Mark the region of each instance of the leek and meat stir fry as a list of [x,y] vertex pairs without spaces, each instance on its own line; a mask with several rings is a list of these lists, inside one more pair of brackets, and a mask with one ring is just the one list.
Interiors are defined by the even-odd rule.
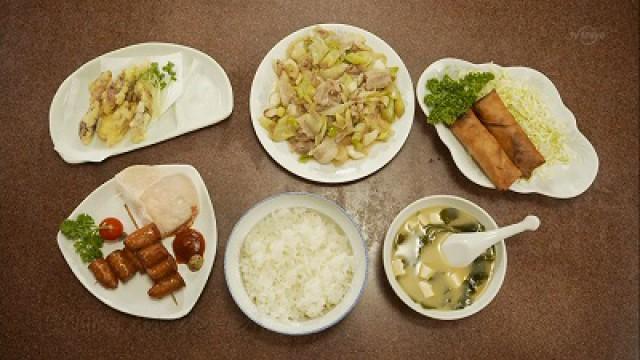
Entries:
[[303,161],[313,159],[323,164],[331,163],[340,164],[350,159],[362,159],[377,141],[384,141],[393,135],[392,123],[404,113],[404,103],[395,81],[398,68],[386,66],[386,57],[382,54],[374,52],[365,42],[364,38],[350,34],[340,34],[317,27],[311,34],[292,43],[289,47],[285,59],[276,61],[274,67],[278,80],[269,100],[270,104],[260,121],[262,126],[269,131],[270,137],[277,142],[286,140]]

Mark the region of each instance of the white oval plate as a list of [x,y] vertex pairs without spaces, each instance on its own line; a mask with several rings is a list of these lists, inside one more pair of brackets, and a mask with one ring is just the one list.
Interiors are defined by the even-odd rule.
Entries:
[[[365,288],[368,262],[365,242],[361,234],[359,225],[336,203],[318,195],[307,193],[282,193],[268,198],[257,204],[246,212],[235,225],[226,246],[224,265],[227,285],[234,300],[242,311],[253,321],[264,328],[280,333],[290,335],[303,335],[322,331],[338,323],[354,308]],[[354,264],[354,271],[351,287],[344,296],[341,302],[323,316],[303,322],[280,322],[259,311],[247,294],[241,277],[239,262],[242,245],[250,230],[260,221],[275,210],[294,207],[303,207],[315,210],[329,217],[342,229],[349,240],[353,252]]]
[[[267,54],[260,64],[253,80],[250,96],[250,109],[253,126],[259,140],[267,152],[276,162],[289,171],[305,179],[323,183],[344,183],[365,177],[377,171],[387,164],[401,149],[410,131],[413,122],[414,110],[413,85],[408,70],[396,52],[385,42],[375,35],[362,29],[350,25],[336,24],[318,24],[301,29],[289,35],[275,45]],[[306,35],[317,26],[340,33],[352,33],[361,35],[366,39],[366,43],[377,52],[383,53],[387,58],[387,66],[397,66],[399,70],[397,76],[396,83],[405,103],[405,114],[393,123],[394,135],[386,142],[380,142],[374,145],[369,153],[363,160],[350,160],[338,167],[332,164],[323,164],[313,161],[301,163],[297,154],[290,150],[287,141],[275,142],[271,140],[266,130],[260,125],[259,120],[265,110],[269,105],[269,98],[277,78],[272,66],[276,60],[285,58],[287,47],[295,40]]]
[[[192,227],[201,232],[205,239],[204,265],[198,272],[191,272],[185,264],[178,264],[178,271],[185,281],[186,287],[174,293],[178,305],[169,296],[159,300],[150,298],[147,293],[153,282],[146,274],[137,274],[126,283],[119,282],[117,289],[107,289],[98,284],[95,278],[73,247],[73,243],[58,231],[57,237],[58,245],[71,270],[86,289],[97,298],[110,307],[125,313],[141,317],[159,319],[175,319],[183,317],[191,311],[201,294],[206,284],[214,263],[217,246],[217,231],[214,210],[206,187],[198,171],[190,165],[158,165],[170,172],[181,173],[192,179],[199,194],[200,204],[200,212]],[[107,217],[116,217],[123,223],[125,232],[131,233],[135,228],[124,207],[124,203],[117,190],[115,181],[110,179],[91,193],[68,217],[74,219],[81,213],[90,214],[97,223]],[[105,258],[111,251],[125,247],[122,241],[113,242],[105,241],[102,251]],[[173,236],[161,240],[169,252],[173,254],[172,246]]]
[[[64,80],[54,96],[50,108],[50,133],[55,149],[67,163],[100,162],[109,157],[154,144],[216,123],[228,117],[233,110],[233,95],[231,85],[227,75],[221,66],[212,58],[203,52],[181,45],[165,43],[143,43],[130,46],[107,53],[84,64]],[[100,60],[105,57],[112,58],[134,57],[142,60],[146,57],[181,53],[185,75],[184,90],[178,101],[163,114],[149,125],[146,139],[138,144],[131,143],[127,135],[120,143],[110,147],[98,139],[94,139],[90,145],[83,145],[78,136],[78,127],[82,116],[89,105],[88,85],[100,74]]]
[[471,305],[459,310],[445,310],[427,309],[413,300],[400,285],[393,273],[391,263],[393,242],[397,233],[406,220],[420,210],[431,207],[447,206],[457,208],[469,214],[485,226],[486,230],[493,230],[499,228],[493,218],[483,209],[474,203],[459,197],[448,195],[433,195],[417,200],[406,207],[395,217],[388,230],[385,238],[382,252],[383,260],[383,265],[387,279],[395,293],[404,303],[415,311],[425,316],[441,320],[457,320],[473,315],[486,307],[495,297],[503,284],[507,266],[507,253],[504,241],[495,244],[496,254],[496,261],[494,267],[494,272],[485,289]]
[[[427,81],[432,78],[442,78],[447,70],[505,71],[514,79],[527,82],[532,88],[536,90],[547,105],[553,118],[557,119],[567,131],[567,145],[575,157],[567,164],[546,165],[544,176],[538,176],[534,173],[529,180],[519,179],[509,189],[515,192],[524,193],[537,193],[556,198],[571,198],[579,195],[588,189],[595,179],[598,170],[599,162],[598,157],[592,145],[578,129],[574,115],[562,101],[559,93],[553,83],[543,74],[533,69],[525,67],[502,67],[493,63],[475,64],[460,59],[446,58],[437,61],[430,65],[421,75],[416,86],[416,97],[424,113],[428,116],[430,110],[424,103]],[[450,151],[456,165],[465,176],[478,185],[489,188],[496,188],[482,171],[453,134],[448,127],[438,123],[435,127],[440,138]]]

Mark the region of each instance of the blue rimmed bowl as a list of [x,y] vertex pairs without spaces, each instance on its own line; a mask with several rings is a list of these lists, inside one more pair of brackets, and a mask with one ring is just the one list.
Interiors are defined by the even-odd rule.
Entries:
[[[264,328],[287,335],[304,335],[322,331],[336,324],[346,317],[358,302],[366,284],[368,262],[367,257],[367,248],[359,226],[349,214],[340,206],[336,203],[319,195],[308,193],[287,192],[272,196],[260,202],[247,211],[235,225],[226,246],[224,263],[226,283],[231,294],[238,307],[253,321]],[[353,275],[351,285],[341,301],[329,311],[320,317],[304,321],[283,321],[275,319],[260,311],[247,294],[240,272],[240,254],[242,246],[249,232],[264,218],[275,210],[295,207],[308,208],[319,212],[335,222],[342,230],[350,243],[354,258],[353,269]]]

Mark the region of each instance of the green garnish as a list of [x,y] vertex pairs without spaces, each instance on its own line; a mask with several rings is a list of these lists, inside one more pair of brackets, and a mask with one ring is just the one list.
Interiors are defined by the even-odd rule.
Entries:
[[426,95],[424,99],[425,103],[430,109],[430,113],[428,117],[427,122],[433,125],[443,123],[450,126],[454,123],[457,118],[465,113],[473,104],[477,99],[480,92],[488,82],[494,79],[494,75],[489,72],[480,73],[478,72],[471,72],[459,80],[453,80],[449,75],[445,75],[442,80],[433,78],[427,81],[426,88],[430,93]]
[[160,69],[157,61],[150,64],[149,69],[142,75],[142,79],[149,80],[153,86],[161,90],[165,89],[168,84],[172,81],[176,81],[177,77],[174,68],[175,65],[171,62],[169,62]]
[[171,62],[169,62],[161,69],[170,76],[170,78],[172,81],[176,81],[176,73],[174,69],[174,64]]
[[84,263],[88,263],[103,257],[101,249],[103,245],[103,240],[99,235],[99,230],[93,218],[86,214],[80,214],[75,220],[69,219],[65,220],[60,226],[60,230],[64,236],[70,240],[74,241],[74,247],[76,251],[80,256]]
[[314,158],[310,155],[300,155],[299,159],[298,159],[300,163],[305,163]]

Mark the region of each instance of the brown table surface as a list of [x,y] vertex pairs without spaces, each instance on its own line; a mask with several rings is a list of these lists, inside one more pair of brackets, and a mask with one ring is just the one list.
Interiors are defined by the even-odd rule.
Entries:
[[[576,2],[533,1],[522,4],[499,2],[357,1],[276,2],[246,1],[200,1],[185,5],[177,1],[110,1],[87,4],[3,2],[0,18],[0,67],[4,85],[1,98],[1,221],[0,358],[178,358],[300,358],[365,358],[567,358],[638,358],[638,116],[638,0]],[[600,157],[600,171],[592,187],[582,195],[570,200],[492,191],[473,184],[457,170],[448,152],[417,106],[412,131],[403,149],[391,163],[371,177],[350,184],[329,186],[307,182],[279,167],[264,151],[251,128],[248,101],[253,74],[262,58],[275,43],[293,31],[315,23],[347,23],[367,29],[387,41],[401,55],[415,82],[427,65],[445,56],[508,65],[527,65],[550,76]],[[219,241],[217,259],[208,283],[192,312],[182,320],[170,321],[147,320],[120,313],[97,301],[75,278],[58,249],[55,238],[59,223],[94,189],[125,167],[141,163],[188,163],[200,170],[211,195],[217,216]],[[225,285],[222,259],[232,226],[247,209],[266,196],[286,191],[310,191],[335,199],[359,219],[370,241],[370,274],[362,300],[344,321],[324,332],[310,336],[290,337],[272,333],[254,324],[237,308]],[[207,52],[225,68],[234,89],[235,109],[230,118],[218,125],[96,164],[69,165],[56,154],[49,136],[49,104],[57,88],[66,77],[83,63],[111,50],[150,40],[183,44]],[[432,320],[413,312],[395,296],[384,275],[379,249],[387,228],[398,211],[414,200],[432,194],[452,194],[472,200],[486,209],[501,224],[512,223],[533,212],[543,220],[538,232],[525,234],[508,244],[509,264],[505,283],[495,300],[484,310],[468,319],[451,322]]]

